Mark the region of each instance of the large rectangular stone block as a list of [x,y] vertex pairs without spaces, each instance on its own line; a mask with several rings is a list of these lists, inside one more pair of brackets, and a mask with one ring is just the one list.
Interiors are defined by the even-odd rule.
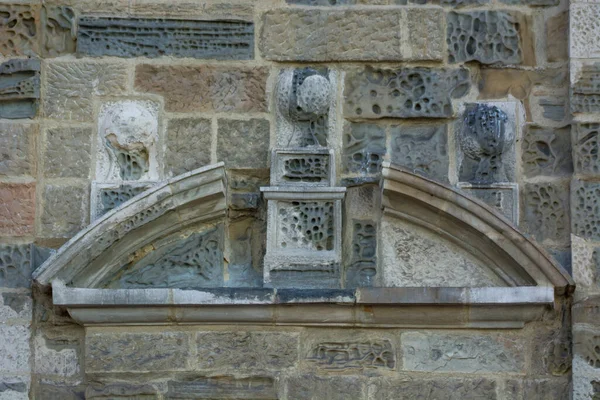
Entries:
[[7,4],[0,5],[0,53],[4,56],[12,56],[17,55],[34,56],[39,53],[39,45],[38,43],[40,35],[39,29],[40,9],[39,4]]
[[166,399],[240,399],[265,400],[278,399],[277,392],[273,379],[269,377],[256,377],[236,379],[232,377],[223,376],[225,377],[202,378],[185,381],[168,381],[168,390],[165,396]]
[[254,54],[254,26],[252,22],[236,20],[193,20],[146,18],[124,18],[82,17],[78,22],[77,53],[93,56],[142,57],[159,57],[164,56],[189,57],[207,59],[252,59]]
[[36,116],[40,94],[40,61],[37,59],[14,59],[0,64],[0,118],[15,119],[28,118],[32,118]]
[[381,379],[370,381],[368,389],[368,393],[371,399],[384,400],[444,399],[445,400],[461,400],[470,399],[493,400],[497,399],[496,388],[496,381],[486,378],[465,379],[449,378],[441,379],[436,380],[414,379],[410,380],[394,379]]
[[35,160],[34,155],[35,140],[38,130],[38,124],[33,124],[0,123],[0,175],[34,175]]
[[35,207],[35,183],[0,183],[0,198],[2,201],[0,204],[0,236],[23,236],[32,235],[34,231]]
[[[267,11],[263,16],[263,23],[259,47],[264,57],[270,60],[285,61],[296,60],[300,61],[371,60],[441,60],[443,56],[443,13],[441,9],[427,9],[427,13],[415,8],[399,9],[362,9],[358,10],[285,8]],[[409,37],[403,37],[403,25],[409,25],[412,29],[407,30]]]
[[363,380],[358,377],[342,377],[338,376],[320,377],[316,375],[302,375],[290,377],[286,381],[288,399],[301,400],[326,399],[331,400],[364,399],[366,389]]
[[107,332],[98,332],[88,333],[85,340],[85,372],[122,372],[127,371],[134,372],[153,371],[151,372],[184,370],[188,367],[189,342],[188,334],[181,332],[166,332],[123,333]]

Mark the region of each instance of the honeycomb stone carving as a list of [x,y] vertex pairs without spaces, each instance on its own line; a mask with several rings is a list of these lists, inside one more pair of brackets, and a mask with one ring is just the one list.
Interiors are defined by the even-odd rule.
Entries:
[[461,184],[460,187],[463,191],[474,197],[479,199],[498,211],[516,225],[518,222],[518,189],[516,184],[503,183],[480,186],[467,184]]
[[31,245],[27,244],[23,245],[0,244],[0,287],[15,288],[30,286],[32,268],[31,261]]
[[334,167],[332,162],[333,152],[325,149],[308,151],[301,149],[299,150],[274,150],[272,156],[271,181],[273,185],[311,185],[328,186],[333,183]]
[[35,117],[40,96],[40,61],[36,59],[14,59],[0,64],[0,118],[15,119]]
[[1,4],[0,9],[0,47],[0,54],[7,56],[21,55],[34,56],[38,53],[38,41],[39,37],[38,32],[39,11],[39,6],[34,4],[30,5],[25,4],[19,5]]
[[151,187],[153,183],[141,182],[125,184],[99,184],[94,181],[92,190],[95,196],[92,200],[92,211],[91,220],[94,220],[106,213],[118,207],[135,196],[143,192]]
[[551,176],[570,175],[573,171],[571,152],[571,141],[569,129],[567,128],[556,129],[533,126],[528,126],[522,142],[522,162],[524,173],[527,177],[544,176]]
[[578,180],[574,180],[571,187],[572,199],[571,206],[572,228],[572,233],[583,238],[596,240],[600,240],[600,183],[596,182],[590,182]]
[[573,112],[600,112],[600,63],[595,63],[593,64],[583,65],[577,79],[571,87],[572,92],[571,97],[571,108]]
[[449,156],[448,155],[446,125],[437,125],[391,126],[391,161],[405,167],[425,176],[444,182],[448,181]]
[[231,59],[235,60],[252,59],[254,55],[254,26],[252,22],[233,20],[185,20],[142,18],[113,18],[81,17],[79,21],[77,48],[78,53],[93,56],[142,57],[159,57],[164,56],[187,57],[206,59]]
[[449,62],[454,63],[472,61],[478,61],[484,64],[502,63],[507,64],[519,64],[522,60],[522,51],[520,45],[519,23],[515,17],[508,12],[500,11],[474,11],[466,13],[449,12],[447,19],[447,40],[449,56]]
[[377,272],[377,226],[375,222],[364,220],[353,220],[352,235],[352,252],[351,261],[346,270],[346,287],[369,287],[374,285]]
[[584,2],[577,4],[573,4],[569,11],[571,24],[569,33],[570,45],[570,49],[569,54],[571,58],[593,58],[600,57],[600,4],[594,4],[594,2]]
[[157,250],[133,265],[125,266],[125,272],[116,280],[107,285],[111,287],[130,288],[136,288],[153,287],[157,288],[172,287],[182,288],[197,287],[214,287],[223,285],[223,226],[218,226],[202,232],[195,233],[165,248]]
[[583,358],[588,365],[596,369],[600,369],[600,334],[595,333],[591,332],[586,332],[578,335],[578,342],[576,345],[578,352]]
[[133,101],[128,100],[103,104],[101,109],[98,122],[98,146],[100,150],[97,158],[96,179],[103,181],[120,181],[153,180],[158,179],[157,162],[158,118],[158,105],[148,101]]
[[45,57],[54,57],[75,52],[76,46],[76,33],[75,12],[71,7],[65,6],[44,6],[42,9],[42,21],[43,41],[42,49]]
[[388,117],[409,118],[427,117],[440,118],[453,116],[452,99],[463,97],[470,89],[470,74],[467,68],[451,69],[436,69],[423,67],[394,69],[379,69],[367,67],[362,71],[347,74],[344,96],[345,100],[344,113],[346,117],[375,119]]
[[307,359],[324,369],[338,370],[349,369],[378,368],[394,370],[396,363],[395,351],[390,341],[386,340],[376,341],[364,342],[330,342],[318,343],[312,349]]
[[386,152],[386,140],[384,128],[373,124],[363,123],[352,123],[346,126],[343,137],[343,160],[344,172],[366,174],[375,174],[380,172],[383,159]]
[[308,202],[295,201],[288,203],[279,203],[280,226],[279,231],[279,245],[283,248],[306,249],[319,251],[332,250],[334,245],[333,238],[334,229],[333,226],[333,212],[334,206],[332,202]]
[[573,125],[573,135],[574,143],[573,145],[574,165],[576,173],[596,175],[600,173],[600,158],[598,154],[600,147],[599,143],[600,129],[600,123],[579,123]]
[[568,243],[570,235],[569,228],[569,210],[568,189],[565,185],[557,183],[541,183],[537,184],[525,184],[523,196],[524,214],[525,222],[529,232],[540,242],[547,240],[558,242]]

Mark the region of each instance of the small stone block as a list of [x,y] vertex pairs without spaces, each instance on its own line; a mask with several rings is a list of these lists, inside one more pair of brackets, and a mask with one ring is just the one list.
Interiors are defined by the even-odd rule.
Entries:
[[40,97],[40,60],[36,59],[14,59],[0,64],[0,118],[13,119],[30,118],[34,118],[37,112],[38,104],[38,100]]
[[598,153],[600,149],[600,123],[577,123],[572,125],[573,143],[573,152],[575,172],[579,174],[588,175],[596,175],[600,174],[600,157]]
[[265,168],[268,164],[268,152],[270,136],[270,126],[269,121],[261,119],[241,120],[218,119],[217,156],[218,161],[224,161],[227,168]]
[[90,214],[90,221],[94,221],[106,213],[118,207],[122,204],[128,201],[135,196],[151,188],[156,182],[143,182],[113,183],[104,183],[92,182],[92,188]]
[[267,377],[236,378],[225,376],[220,377],[202,378],[186,381],[169,381],[165,399],[235,399],[274,400],[278,399],[277,390],[274,384],[273,378]]
[[592,182],[574,179],[571,184],[571,207],[572,229],[571,233],[586,239],[600,241],[600,182]]
[[33,149],[38,130],[38,124],[32,124],[0,123],[0,175],[14,176],[17,175],[34,175],[35,162]]
[[600,64],[599,62],[591,64],[583,64],[576,79],[571,86],[571,111],[576,113],[579,112],[583,112],[592,113],[600,111]]
[[0,53],[4,56],[36,56],[39,52],[39,44],[40,34],[39,30],[40,8],[38,4],[11,4],[3,3],[0,7],[0,14],[2,18],[0,22]]
[[91,161],[91,144],[92,128],[65,127],[58,128],[49,128],[46,132],[46,146],[44,156],[44,173],[47,178],[89,178]]
[[0,244],[0,287],[17,288],[22,287],[29,288],[31,284],[32,261],[31,248],[30,244],[17,245],[7,244]]
[[271,164],[271,185],[276,186],[281,185],[306,186],[333,186],[335,177],[335,164],[332,150],[286,149],[276,149],[272,151]]
[[211,121],[208,119],[190,118],[178,118],[168,120],[167,132],[165,165],[168,176],[176,176],[203,166],[210,164],[211,158],[210,152],[211,144]]
[[45,200],[41,214],[41,236],[50,238],[71,237],[84,227],[88,220],[88,202],[89,190],[87,186],[47,184],[44,188],[43,196]]
[[545,128],[534,126],[528,126],[525,132],[522,144],[522,160],[523,172],[527,177],[546,176],[567,176],[573,173],[573,164],[571,154],[571,136],[568,128]]
[[570,239],[569,200],[569,191],[568,182],[562,182],[537,183],[528,183],[523,186],[522,211],[523,224],[528,232],[536,238],[539,242],[550,241],[568,244]]
[[518,216],[519,206],[518,195],[518,184],[494,184],[486,186],[480,186],[461,183],[459,186],[462,191],[482,201],[500,213],[513,223],[516,227],[519,221]]
[[35,183],[0,183],[0,199],[2,199],[2,203],[0,203],[0,236],[22,236],[33,235],[34,231],[35,209]]

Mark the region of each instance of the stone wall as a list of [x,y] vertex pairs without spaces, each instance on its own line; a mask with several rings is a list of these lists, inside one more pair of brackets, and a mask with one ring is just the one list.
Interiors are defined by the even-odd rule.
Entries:
[[[343,287],[380,284],[368,274],[390,260],[376,248],[382,235],[397,239],[386,243],[400,253],[408,241],[377,224],[381,162],[388,160],[437,181],[456,187],[495,208],[545,247],[569,271],[571,267],[571,245],[580,302],[575,311],[575,399],[589,399],[600,391],[597,319],[587,317],[598,308],[597,300],[587,298],[598,293],[597,177],[600,100],[598,30],[598,4],[548,0],[218,0],[214,1],[158,0],[14,0],[0,3],[0,399],[61,399],[246,398],[261,399],[370,398],[429,398],[565,399],[570,385],[571,341],[569,300],[522,330],[421,330],[219,327],[83,329],[52,303],[50,289],[31,284],[30,275],[51,253],[95,219],[159,181],[223,160],[228,168],[230,205],[224,250],[230,267],[225,286],[261,285],[267,226],[265,205],[258,188],[269,185],[270,149],[290,144],[287,134],[297,128],[334,150],[338,185],[348,188],[343,211]],[[302,115],[292,130],[278,110],[277,91],[281,70],[310,67],[335,82],[327,121]],[[475,121],[483,114],[502,129],[501,145],[484,151]],[[427,240],[412,245],[429,261]],[[478,281],[466,268],[456,285],[467,278]],[[571,28],[569,71],[569,11]]]

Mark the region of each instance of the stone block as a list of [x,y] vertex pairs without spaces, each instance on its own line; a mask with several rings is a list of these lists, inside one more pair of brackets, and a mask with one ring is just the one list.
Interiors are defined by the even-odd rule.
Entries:
[[228,260],[225,286],[234,288],[239,287],[262,287],[262,259],[264,252],[265,230],[262,221],[258,221],[253,218],[244,218],[229,222],[228,231],[229,240],[227,242],[228,256],[225,257]]
[[76,29],[75,12],[73,8],[68,6],[60,6],[44,5],[41,10],[42,21],[41,23],[42,41],[41,46],[44,57],[55,57],[67,54],[74,53],[76,48]]
[[571,154],[571,136],[568,128],[562,128],[554,129],[528,125],[523,138],[522,147],[522,165],[525,176],[532,178],[538,176],[568,176],[572,174],[573,170],[573,166]]
[[490,11],[452,12],[448,13],[447,20],[447,40],[449,63],[456,63],[474,61],[478,61],[483,64],[519,64],[523,62],[529,48],[523,48],[522,30],[527,29],[527,25],[520,15],[504,11]]
[[582,358],[588,366],[598,370],[600,369],[600,332],[594,330],[578,327],[574,329],[574,335],[573,350],[575,354]]
[[524,346],[520,341],[506,336],[499,336],[472,334],[457,334],[408,332],[401,335],[401,345],[403,357],[403,369],[413,371],[480,373],[522,373],[524,369]]
[[38,101],[40,97],[40,61],[37,59],[13,59],[0,64],[0,118],[12,119],[31,118],[35,118],[38,108]]
[[182,381],[168,381],[168,390],[164,398],[169,399],[242,399],[265,400],[273,400],[278,399],[277,390],[275,386],[273,378],[267,377],[234,378],[227,376],[218,377],[200,378],[194,380]]
[[[442,60],[443,34],[442,27],[443,14],[441,9],[429,9],[426,14],[418,8],[380,10],[374,9],[347,10],[314,8],[309,10],[298,8],[283,8],[266,11],[263,15],[261,36],[259,47],[265,59],[280,61],[339,61],[426,60]],[[412,31],[408,29],[408,37],[404,39],[402,27],[405,24],[413,27]]]
[[575,80],[571,86],[571,111],[575,113],[580,112],[585,112],[589,113],[600,112],[600,62],[594,63],[586,63],[582,65],[580,69],[575,75]]
[[362,220],[352,219],[352,240],[351,244],[352,248],[350,263],[347,265],[345,274],[346,278],[346,288],[363,287],[367,287],[374,286],[377,273],[377,222],[369,220]]
[[545,6],[549,7],[551,6],[555,6],[559,4],[559,0],[500,0],[501,3],[509,5],[520,6],[533,6],[531,7],[540,6]]
[[566,375],[570,373],[572,362],[572,339],[571,328],[566,324],[560,328],[544,332],[538,330],[533,339],[533,349],[532,356],[535,361],[532,366],[535,374],[558,376]]
[[165,110],[172,112],[263,112],[267,111],[266,92],[266,82],[269,72],[268,68],[262,67],[229,67],[208,65],[196,66],[174,66],[141,64],[136,67],[135,86],[136,90],[162,95],[165,100]]
[[542,116],[545,118],[555,122],[563,122],[567,115],[567,99],[563,97],[560,96],[556,97],[540,98],[538,102],[539,106],[543,109]]
[[13,377],[10,376],[6,377],[0,377],[0,397],[4,400],[29,400],[28,389],[28,382],[25,381],[24,377]]
[[29,344],[30,334],[30,327],[26,325],[6,325],[2,324],[0,327],[0,353],[0,369],[3,373],[18,374],[30,374],[30,348]]
[[88,205],[89,191],[87,186],[50,184],[46,184],[43,193],[44,202],[41,211],[41,229],[40,234],[44,237],[70,237],[74,235],[85,226],[88,220]]
[[386,140],[385,127],[367,123],[350,123],[345,126],[343,138],[343,153],[342,158],[343,172],[348,173],[358,173],[364,175],[380,174],[383,159],[386,153]]
[[287,394],[289,399],[300,400],[326,399],[331,400],[363,399],[365,395],[365,384],[362,379],[355,377],[344,377],[336,376],[320,377],[316,375],[300,375],[298,376],[292,376],[286,379]]
[[552,181],[545,183],[529,183],[524,185],[522,191],[522,223],[527,231],[540,242],[546,241],[564,243],[569,243],[570,238],[569,201],[569,189],[567,181],[561,182]]
[[593,325],[597,324],[598,319],[600,316],[600,296],[590,296],[590,297],[573,305],[572,312],[573,312],[572,319],[573,324],[586,324]]
[[35,160],[34,155],[35,139],[39,129],[37,124],[26,124],[0,123],[0,175],[14,176],[17,175],[35,175]]
[[335,184],[335,167],[334,154],[332,150],[322,149],[274,149],[271,156],[271,178],[270,182],[272,186],[293,186],[297,187],[304,186],[308,187],[321,186],[331,186]]
[[145,57],[153,58],[165,56],[225,60],[245,60],[254,58],[254,23],[245,21],[229,19],[214,20],[139,18],[113,18],[84,16],[78,20],[77,53],[90,56]]
[[70,127],[64,126],[49,128],[46,131],[46,144],[44,154],[44,176],[48,178],[83,178],[88,179],[90,175],[91,159],[91,144],[92,128]]
[[118,207],[132,198],[152,187],[153,182],[148,182],[114,183],[104,183],[92,182],[92,189],[90,211],[90,220],[93,221],[108,212]]
[[505,183],[500,183],[496,184],[482,185],[459,184],[460,189],[470,195],[482,201],[499,212],[512,222],[514,225],[518,225],[519,207],[518,189],[517,184]]
[[437,399],[452,400],[475,399],[496,400],[497,396],[496,392],[497,388],[497,384],[493,379],[485,378],[462,379],[454,378],[444,378],[442,379],[412,379],[408,380],[400,379],[383,379],[373,380],[369,382],[368,390],[369,398],[380,400],[388,400]]
[[[23,293],[19,293],[5,292],[0,295],[0,323],[5,323],[11,320],[22,320],[28,323],[31,321],[32,313],[32,300],[30,295]],[[0,281],[0,287],[6,287],[1,280]]]
[[600,4],[586,3],[574,4],[570,9],[570,51],[569,53],[571,58],[591,58],[600,57]]
[[586,239],[596,240],[600,240],[600,183],[596,182],[591,182],[575,179],[571,182],[571,208],[572,234],[579,236]]
[[147,371],[153,372],[182,370],[188,368],[189,336],[183,332],[163,331],[165,332],[87,332],[85,342],[85,373],[120,372],[128,371],[137,373]]
[[167,132],[165,162],[166,174],[169,176],[176,176],[211,163],[211,122],[209,119],[193,118],[177,118],[168,120]]
[[373,119],[389,117],[402,118],[416,118],[420,117],[443,118],[453,116],[452,99],[459,98],[467,94],[470,89],[470,75],[469,70],[464,68],[454,69],[438,69],[422,67],[395,69],[377,69],[367,66],[363,71],[347,73],[344,94],[345,101],[344,108],[344,115],[348,118],[362,118]]
[[[218,122],[217,145],[217,161],[224,161],[227,168],[266,168],[268,165],[268,155],[270,136],[270,126],[269,121],[262,119],[239,120],[219,119]],[[239,150],[244,148],[244,152]]]
[[2,199],[2,203],[0,203],[0,236],[24,236],[33,235],[34,231],[35,209],[35,183],[0,183],[0,199]]
[[569,28],[569,16],[567,11],[564,11],[552,17],[547,19],[545,28],[546,30],[546,54],[548,62],[556,62],[568,60],[568,51],[569,47],[568,40],[568,35],[565,35]]
[[427,125],[396,125],[391,127],[390,132],[391,140],[390,157],[392,162],[427,177],[443,182],[448,182],[449,163],[447,129],[445,124],[429,124]]
[[[71,386],[66,384],[47,382],[43,383],[37,383],[32,390],[33,398],[47,400],[85,400],[84,394],[85,390],[84,386]],[[116,400],[122,400],[121,398]]]
[[571,391],[569,381],[564,379],[528,379],[523,381],[522,386],[523,399],[533,399],[556,400],[570,399]]
[[37,4],[7,4],[0,5],[0,15],[1,13],[0,26],[0,54],[7,56],[34,56],[39,53],[39,47],[38,43],[40,35],[39,29],[40,11],[40,6]]
[[261,198],[259,193],[231,193],[229,204],[229,207],[234,210],[258,210]]
[[54,329],[47,329],[38,333],[34,336],[32,345],[34,354],[33,361],[33,372],[37,374],[63,379],[72,378],[76,380],[81,378],[81,368],[79,360],[79,351],[83,338],[83,329],[73,328],[56,328]]
[[234,332],[200,332],[196,333],[197,357],[197,367],[202,370],[221,371],[228,370],[237,374],[244,371],[256,373],[258,371],[281,371],[295,366],[298,359],[298,334],[294,333],[272,332],[249,332],[238,331]]
[[600,174],[600,158],[598,154],[600,147],[600,123],[577,123],[572,125],[572,131],[574,167],[576,173],[586,175],[596,175]]
[[127,76],[127,64],[123,63],[87,61],[72,61],[68,62],[52,62],[47,64],[46,75],[46,93],[42,103],[45,117],[62,121],[74,120],[79,121],[92,121],[94,117],[93,112],[93,99],[98,96],[118,96],[126,90]]
[[85,399],[124,400],[153,400],[158,399],[157,390],[154,386],[148,384],[144,385],[140,385],[120,383],[113,384],[93,384],[87,387],[85,391]]
[[22,287],[29,288],[31,283],[32,262],[31,255],[31,244],[26,244],[20,245],[0,244],[0,287],[17,288]]

